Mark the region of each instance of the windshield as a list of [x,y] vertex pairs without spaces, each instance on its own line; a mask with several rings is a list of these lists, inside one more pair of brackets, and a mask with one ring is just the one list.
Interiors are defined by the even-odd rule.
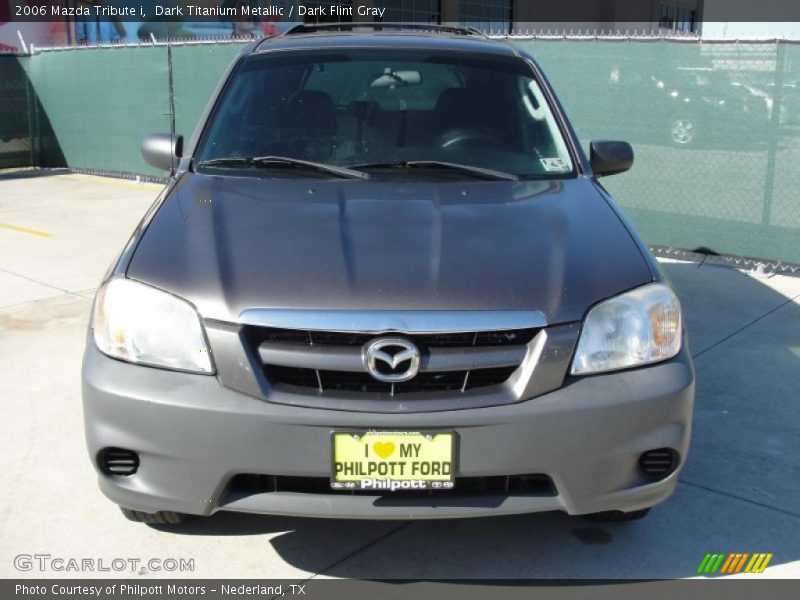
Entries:
[[362,170],[372,177],[456,177],[485,176],[490,169],[499,177],[524,178],[561,177],[573,173],[573,163],[550,107],[528,64],[518,59],[436,51],[329,50],[325,53],[306,51],[282,55],[253,55],[242,62],[219,102],[197,151],[198,170],[239,169],[255,176],[331,176],[331,171],[291,168],[287,162],[240,161],[236,158],[277,157]]

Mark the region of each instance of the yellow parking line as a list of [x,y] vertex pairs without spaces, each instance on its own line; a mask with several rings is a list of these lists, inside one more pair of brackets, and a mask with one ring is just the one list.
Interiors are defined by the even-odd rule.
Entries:
[[51,237],[55,234],[50,233],[27,228],[17,226],[5,223],[0,223],[0,228],[22,233],[43,237]]

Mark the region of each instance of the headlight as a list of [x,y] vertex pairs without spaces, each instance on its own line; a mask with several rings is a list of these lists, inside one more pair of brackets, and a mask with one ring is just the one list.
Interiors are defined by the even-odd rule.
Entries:
[[202,373],[212,373],[213,369],[202,323],[193,306],[176,296],[128,279],[118,278],[110,281],[100,288],[95,299],[93,319],[94,341],[98,348],[109,356],[134,363]]
[[675,294],[667,285],[657,283],[647,285],[602,302],[591,309],[585,320],[571,370],[572,375],[580,375],[615,370],[657,362],[671,358],[680,351],[682,338],[682,325],[680,304]]

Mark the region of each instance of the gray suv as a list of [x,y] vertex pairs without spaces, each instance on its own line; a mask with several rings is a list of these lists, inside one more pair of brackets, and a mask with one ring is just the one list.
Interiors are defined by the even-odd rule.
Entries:
[[303,26],[246,47],[227,71],[190,141],[158,133],[143,141],[142,155],[151,164],[171,171],[171,178],[97,291],[83,365],[83,396],[87,442],[102,490],[130,519],[158,525],[222,511],[349,518],[393,519],[469,517],[558,510],[602,520],[637,519],[672,493],[688,450],[695,381],[678,300],[650,253],[597,180],[630,168],[634,153],[625,142],[594,141],[588,158],[535,60],[515,48],[463,28],[383,26]]

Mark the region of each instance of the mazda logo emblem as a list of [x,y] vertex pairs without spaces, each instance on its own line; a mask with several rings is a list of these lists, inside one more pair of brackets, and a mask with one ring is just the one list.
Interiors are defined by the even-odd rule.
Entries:
[[408,381],[418,374],[420,366],[420,351],[413,343],[401,338],[379,338],[365,345],[362,352],[364,365],[372,377],[382,382],[393,383]]

